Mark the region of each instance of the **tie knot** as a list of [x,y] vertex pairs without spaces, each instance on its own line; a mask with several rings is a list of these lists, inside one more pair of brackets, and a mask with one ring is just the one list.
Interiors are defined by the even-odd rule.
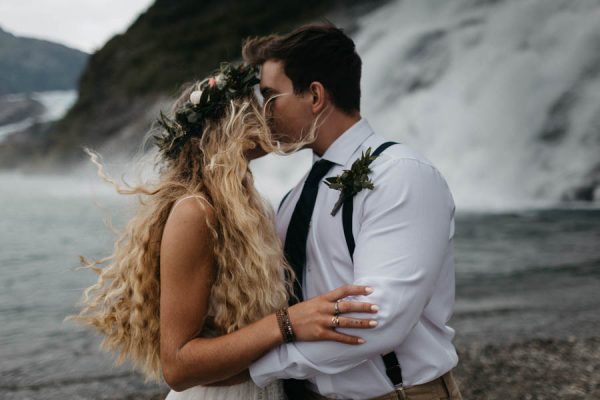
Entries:
[[313,184],[318,183],[331,168],[334,163],[325,159],[321,159],[316,162],[313,165],[307,178],[307,182]]

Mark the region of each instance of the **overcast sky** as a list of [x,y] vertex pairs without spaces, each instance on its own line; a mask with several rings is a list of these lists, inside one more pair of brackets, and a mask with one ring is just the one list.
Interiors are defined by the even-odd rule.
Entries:
[[0,0],[0,26],[5,30],[18,36],[25,36],[39,38],[57,42],[88,52],[92,52],[98,49],[115,34],[125,31],[138,15],[144,11],[152,4],[154,0]]

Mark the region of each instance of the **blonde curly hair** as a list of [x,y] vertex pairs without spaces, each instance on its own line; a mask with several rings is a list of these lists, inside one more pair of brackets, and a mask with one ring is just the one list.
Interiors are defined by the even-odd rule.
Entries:
[[[161,235],[174,202],[185,196],[197,194],[207,198],[214,210],[216,222],[211,231],[214,236],[217,274],[211,290],[209,313],[212,317],[205,328],[220,334],[229,333],[255,321],[287,304],[294,274],[284,257],[282,247],[275,230],[273,209],[256,190],[245,152],[259,146],[267,152],[286,154],[299,149],[314,139],[316,122],[301,142],[284,144],[274,141],[261,108],[254,97],[231,101],[223,118],[207,123],[201,136],[189,138],[176,159],[158,158],[159,183],[133,186],[119,183],[105,173],[99,154],[86,149],[100,177],[114,185],[119,193],[139,196],[137,212],[115,242],[111,256],[93,262],[82,257],[82,264],[99,275],[97,282],[84,291],[79,313],[66,318],[92,327],[103,335],[102,349],[118,353],[117,365],[128,359],[149,380],[161,381],[159,318],[160,281],[159,264]],[[184,90],[174,104],[171,114],[180,108],[200,82],[195,82]]]

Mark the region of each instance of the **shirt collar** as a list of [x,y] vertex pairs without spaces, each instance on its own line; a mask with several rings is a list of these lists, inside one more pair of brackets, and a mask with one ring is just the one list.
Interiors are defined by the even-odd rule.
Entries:
[[354,124],[334,141],[325,152],[321,158],[313,151],[313,163],[323,158],[342,166],[346,165],[352,155],[361,144],[370,136],[375,133],[365,118],[362,118]]

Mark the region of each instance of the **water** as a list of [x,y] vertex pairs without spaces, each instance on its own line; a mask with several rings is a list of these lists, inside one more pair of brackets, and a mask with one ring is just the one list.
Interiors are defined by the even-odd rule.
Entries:
[[[64,317],[73,312],[83,289],[94,282],[92,272],[76,270],[79,255],[102,257],[111,250],[113,235],[104,225],[104,219],[112,214],[115,226],[121,226],[131,213],[133,203],[118,196],[94,178],[76,178],[26,177],[13,173],[0,174],[0,289],[0,399],[100,399],[145,398],[167,390],[164,386],[145,384],[140,376],[131,372],[128,366],[112,367],[110,357],[98,349],[99,338],[71,322],[63,322]],[[600,329],[600,245],[600,209],[547,209],[508,213],[460,214],[457,221],[456,243],[457,291],[456,313],[450,324],[457,330],[457,344],[479,340],[508,340],[514,337],[592,335]],[[267,182],[257,171],[257,181]]]
[[510,213],[461,215],[457,220],[456,243],[456,269],[457,273],[455,314],[450,323],[457,331],[457,344],[483,340],[508,341],[531,337],[543,337],[596,336],[600,326],[600,210],[587,208],[551,209],[527,210]]
[[[98,338],[71,323],[62,322],[65,316],[75,311],[74,304],[78,301],[82,289],[93,282],[92,274],[81,271],[75,272],[80,254],[98,257],[110,250],[112,236],[103,224],[103,218],[109,213],[98,208],[94,200],[118,215],[127,211],[128,203],[111,195],[107,190],[82,181],[66,178],[23,177],[16,174],[3,174],[0,178],[2,190],[0,194],[0,340],[0,399],[102,398],[106,394],[128,393],[132,391],[141,391],[138,377],[131,379],[131,373],[125,368],[112,368],[109,358],[98,352]],[[107,391],[105,384],[110,382],[112,389]],[[120,391],[119,382],[124,382]]]

